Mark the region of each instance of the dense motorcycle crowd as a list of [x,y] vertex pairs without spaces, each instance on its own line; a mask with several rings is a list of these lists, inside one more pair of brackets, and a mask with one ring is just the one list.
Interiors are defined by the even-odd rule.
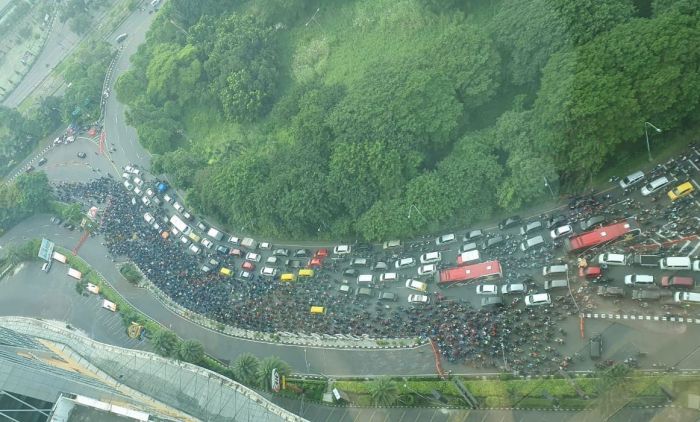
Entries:
[[[223,277],[216,272],[201,272],[202,256],[189,253],[175,238],[166,239],[144,219],[144,212],[154,213],[161,226],[168,226],[168,215],[160,208],[143,204],[112,177],[103,177],[86,183],[62,183],[55,187],[57,199],[70,203],[81,203],[85,210],[96,205],[100,210],[99,227],[94,234],[103,236],[105,244],[113,257],[126,257],[140,268],[152,283],[183,307],[222,323],[245,329],[267,332],[291,332],[364,335],[374,338],[418,337],[434,341],[445,360],[474,367],[507,369],[523,374],[544,374],[573,366],[577,356],[564,356],[557,350],[565,341],[566,332],[557,326],[558,322],[579,312],[574,293],[554,297],[553,306],[532,308],[523,307],[518,298],[502,307],[477,309],[467,301],[438,292],[433,294],[430,303],[417,306],[387,306],[383,303],[339,291],[340,274],[354,254],[317,269],[314,278],[287,283],[255,273],[250,279]],[[669,205],[654,201],[646,203],[627,197],[628,193],[619,190],[610,193],[572,198],[564,215],[570,225],[600,214],[618,218],[634,216],[645,226],[640,242],[654,242],[643,233],[665,233],[668,238],[698,231],[700,223],[695,205],[685,200]],[[488,257],[500,260],[504,269],[503,282],[526,282],[534,291],[538,288],[531,276],[533,270],[561,259],[561,242],[549,242],[543,248],[523,253],[517,251],[520,239],[513,235],[505,235],[505,241],[487,252]],[[388,261],[405,255],[430,251],[430,242],[423,239],[404,244],[401,249],[389,252],[371,246],[361,256]],[[222,266],[237,268],[241,258],[204,249],[204,259],[214,259]],[[309,306],[323,306],[328,311],[323,315],[309,314]],[[659,172],[671,172],[671,165],[685,156],[653,169]],[[688,154],[700,159],[700,153],[691,147]],[[552,215],[541,215],[542,220],[552,219]]]

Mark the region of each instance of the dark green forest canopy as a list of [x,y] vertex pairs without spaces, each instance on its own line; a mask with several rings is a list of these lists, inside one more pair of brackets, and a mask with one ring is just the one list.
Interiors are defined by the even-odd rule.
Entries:
[[693,123],[700,94],[697,41],[700,37],[697,9],[693,2],[652,1],[652,16],[642,16],[633,0],[523,0],[501,1],[364,0],[323,2],[310,0],[204,1],[171,0],[162,10],[134,58],[132,69],[117,81],[118,97],[129,105],[128,121],[137,127],[140,142],[156,155],[153,167],[187,191],[187,200],[198,211],[210,214],[231,227],[274,237],[326,237],[375,240],[406,236],[452,224],[463,226],[494,213],[510,211],[548,196],[543,177],[557,188],[576,189],[643,134],[643,121],[651,120],[669,130]]

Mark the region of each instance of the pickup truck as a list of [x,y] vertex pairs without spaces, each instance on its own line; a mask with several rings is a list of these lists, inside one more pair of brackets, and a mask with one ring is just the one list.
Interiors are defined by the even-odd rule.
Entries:
[[632,293],[632,298],[635,300],[658,300],[664,297],[671,297],[673,292],[657,289],[635,289]]
[[604,286],[599,286],[597,290],[597,294],[600,296],[608,296],[623,297],[624,295],[624,289],[620,287]]
[[634,265],[637,265],[645,267],[659,267],[659,261],[662,257],[658,255],[648,255],[641,254],[637,255],[633,255],[631,260],[627,260]]

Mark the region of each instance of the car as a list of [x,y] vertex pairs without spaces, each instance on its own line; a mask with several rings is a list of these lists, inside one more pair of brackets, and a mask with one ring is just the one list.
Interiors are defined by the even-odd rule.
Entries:
[[245,257],[245,259],[254,262],[260,262],[262,257],[260,256],[262,255],[252,252],[248,252]]
[[339,292],[345,294],[349,294],[351,290],[351,288],[349,285],[345,284],[344,284],[340,286],[338,290]]
[[384,242],[383,247],[384,250],[398,248],[402,246],[402,242],[399,240],[392,240],[390,241]]
[[175,209],[177,211],[181,213],[184,211],[184,206],[183,206],[177,202],[175,202],[174,201],[173,206]]
[[595,215],[584,221],[580,222],[580,229],[583,231],[587,231],[604,224],[607,222],[607,217],[600,215]]
[[174,201],[174,199],[169,195],[168,194],[164,194],[163,198],[165,202],[172,204]]
[[478,229],[466,233],[463,238],[463,241],[466,243],[482,237],[484,234],[482,230]]
[[466,243],[460,246],[457,253],[461,254],[465,252],[468,252],[479,248],[476,242],[469,242],[471,243]]
[[220,264],[221,263],[217,260],[213,258],[211,258],[208,262],[209,265],[214,268],[218,268],[218,267]]
[[229,255],[237,257],[242,257],[243,255],[243,251],[239,248],[231,248],[229,252]]
[[516,216],[509,217],[499,222],[498,226],[501,230],[513,227],[519,224],[522,220],[520,216],[514,215]]
[[499,291],[499,289],[497,285],[493,284],[481,284],[483,285],[478,285],[476,288],[476,294],[479,295],[497,295]]
[[275,249],[272,253],[274,256],[283,257],[288,257],[289,255],[289,251],[288,249],[280,248],[279,249]]
[[542,222],[540,221],[534,221],[524,225],[520,228],[519,233],[522,235],[526,235],[534,231],[539,230],[543,227]]
[[183,210],[182,215],[186,220],[192,220],[193,218],[193,216],[188,212]]
[[180,232],[177,228],[173,227],[171,229],[171,234],[174,236],[176,236],[180,234]]
[[85,159],[87,155],[85,152],[78,152],[77,155],[78,158]]
[[604,253],[599,255],[598,259],[598,263],[602,265],[621,265],[623,266],[627,264],[627,260],[625,255],[621,254],[611,253]]
[[395,264],[395,268],[397,269],[401,269],[413,267],[416,265],[416,261],[413,257],[409,257],[407,258],[402,258],[396,261]]
[[214,246],[213,242],[208,239],[205,238],[201,240],[201,244],[207,248],[210,249]]
[[133,180],[134,184],[140,187],[143,186],[143,180],[138,177],[135,177]]
[[238,277],[241,279],[248,280],[252,279],[253,275],[253,273],[252,272],[243,270],[239,272]]
[[620,287],[606,286],[599,286],[597,290],[597,295],[601,296],[610,297],[624,297],[624,289]]
[[501,244],[505,242],[506,238],[500,235],[496,235],[496,236],[487,239],[482,243],[481,248],[485,250]]
[[371,252],[373,248],[371,244],[365,243],[357,243],[353,246],[353,250],[357,253],[367,253]]
[[346,255],[352,252],[352,248],[350,245],[336,245],[333,250],[335,255]]
[[667,195],[671,201],[675,201],[679,199],[687,196],[691,194],[695,189],[694,185],[690,182],[684,182],[672,190],[667,193]]
[[135,186],[133,191],[135,194],[140,196],[141,195],[143,191],[137,186]]
[[312,257],[307,264],[306,268],[320,268],[323,264],[323,258],[319,257]]
[[638,171],[622,178],[619,182],[619,184],[622,189],[626,189],[633,185],[634,185],[640,182],[644,179],[645,175],[642,171]]
[[406,279],[405,287],[409,289],[421,292],[426,292],[428,288],[428,284],[414,279],[408,279],[407,281]]
[[134,167],[130,165],[127,165],[123,167],[125,171],[126,172],[132,174],[136,173],[135,172],[135,167]]
[[371,297],[372,295],[372,288],[368,287],[361,287],[356,290],[356,296],[367,297]]
[[307,249],[299,249],[294,252],[294,257],[300,258],[305,257],[309,257],[310,253],[311,252]]
[[252,271],[255,269],[255,265],[253,262],[249,261],[245,261],[241,264],[241,268],[244,270],[248,271]]
[[50,222],[57,225],[60,225],[62,221],[60,218],[53,216],[50,218]]
[[503,306],[503,300],[501,297],[497,296],[487,296],[489,297],[485,297],[481,298],[481,308],[494,308]]
[[559,226],[567,224],[567,217],[563,215],[555,215],[557,216],[552,216],[548,219],[546,221],[546,225],[547,229],[553,229],[559,227]]
[[126,189],[130,191],[134,188],[134,185],[132,184],[128,181],[124,181],[123,184]]
[[348,268],[344,270],[342,274],[345,277],[357,277],[359,273],[360,272],[356,269],[352,268]]
[[329,253],[327,248],[320,248],[314,253],[314,257],[318,257],[323,258],[327,257],[329,254]]
[[541,247],[545,244],[543,236],[539,235],[538,235],[531,238],[529,238],[524,241],[520,243],[520,249],[523,251],[527,251],[534,248]]
[[144,195],[141,199],[141,201],[144,205],[149,206],[151,203],[150,199],[146,196]]
[[442,257],[440,252],[430,252],[424,254],[420,256],[420,260],[421,264],[427,264],[436,263],[441,261]]
[[144,220],[149,224],[153,224],[151,223],[155,222],[155,218],[148,212],[144,214]]
[[629,274],[624,276],[624,284],[631,286],[654,286],[654,278],[652,275],[634,274]]
[[694,260],[692,266],[693,271],[699,271],[700,273],[700,260]]
[[454,233],[449,233],[451,234],[446,234],[439,237],[435,239],[435,244],[439,246],[451,243],[455,241],[456,237]]
[[46,157],[42,157],[38,162],[37,164],[38,166],[42,166],[47,163],[47,159]]
[[566,224],[558,227],[550,231],[550,237],[555,240],[558,239],[565,237],[571,236],[573,233],[573,228],[570,224]]
[[649,183],[641,188],[641,193],[643,196],[647,196],[651,195],[664,188],[671,183],[667,177],[663,176],[653,180]]
[[235,236],[230,236],[228,240],[228,242],[234,245],[239,245],[240,243],[240,238]]
[[295,259],[289,259],[285,261],[285,266],[291,268],[296,269],[301,268],[302,264],[303,263],[299,260]]
[[183,234],[182,236],[181,234],[180,240],[182,243],[186,245],[190,243],[191,242],[190,238],[186,236]]
[[272,248],[272,244],[269,242],[261,242],[259,245],[259,249],[264,250],[271,250]]
[[418,294],[412,294],[408,296],[407,300],[409,304],[427,304],[430,302],[430,298],[426,295]]
[[47,273],[49,272],[52,264],[52,261],[49,261],[42,264],[42,271],[46,272]]
[[602,356],[603,350],[603,340],[601,335],[597,335],[592,337],[589,341],[589,351],[591,359],[598,359]]
[[269,277],[273,277],[273,278],[277,276],[279,272],[279,270],[275,268],[266,266],[261,269],[260,274],[263,276]]
[[419,276],[424,276],[433,274],[437,272],[437,268],[436,264],[425,264],[427,265],[423,265],[418,268],[417,272]]
[[200,268],[202,272],[207,273],[211,272],[211,270],[213,269],[206,265],[202,265],[202,267]]
[[399,280],[399,277],[397,273],[389,272],[391,273],[384,273],[380,274],[379,279],[380,282],[390,282]]
[[226,255],[228,255],[230,250],[229,248],[225,246],[220,245],[216,247],[216,251],[221,254]]
[[125,173],[121,173],[123,174],[121,175],[123,179],[129,180],[131,176],[129,173],[123,172]]
[[551,298],[549,293],[540,293],[526,296],[524,301],[526,306],[534,306],[551,305]]
[[207,232],[208,228],[206,225],[201,222],[200,221],[197,225],[198,228],[203,232]]
[[369,260],[366,258],[354,258],[350,260],[350,266],[357,267],[365,267],[369,265]]
[[268,264],[275,266],[280,262],[281,262],[280,258],[275,256],[271,256],[266,258],[265,263]]
[[377,298],[381,301],[391,301],[395,302],[398,300],[398,296],[395,293],[391,292],[381,292]]
[[509,283],[501,286],[501,293],[505,295],[508,294],[523,294],[527,293],[527,285],[523,283]]
[[195,254],[199,254],[201,250],[202,249],[198,246],[194,244],[192,244],[189,246],[189,250]]
[[375,271],[383,271],[389,269],[389,265],[385,262],[381,261],[377,261],[372,268]]

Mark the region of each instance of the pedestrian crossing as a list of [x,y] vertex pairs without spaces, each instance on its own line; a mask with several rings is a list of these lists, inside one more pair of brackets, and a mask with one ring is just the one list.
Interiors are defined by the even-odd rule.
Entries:
[[675,316],[638,315],[622,314],[591,313],[587,313],[582,315],[587,319],[598,319],[619,320],[642,321],[665,322],[671,322],[695,324],[700,324],[700,318],[687,318]]

